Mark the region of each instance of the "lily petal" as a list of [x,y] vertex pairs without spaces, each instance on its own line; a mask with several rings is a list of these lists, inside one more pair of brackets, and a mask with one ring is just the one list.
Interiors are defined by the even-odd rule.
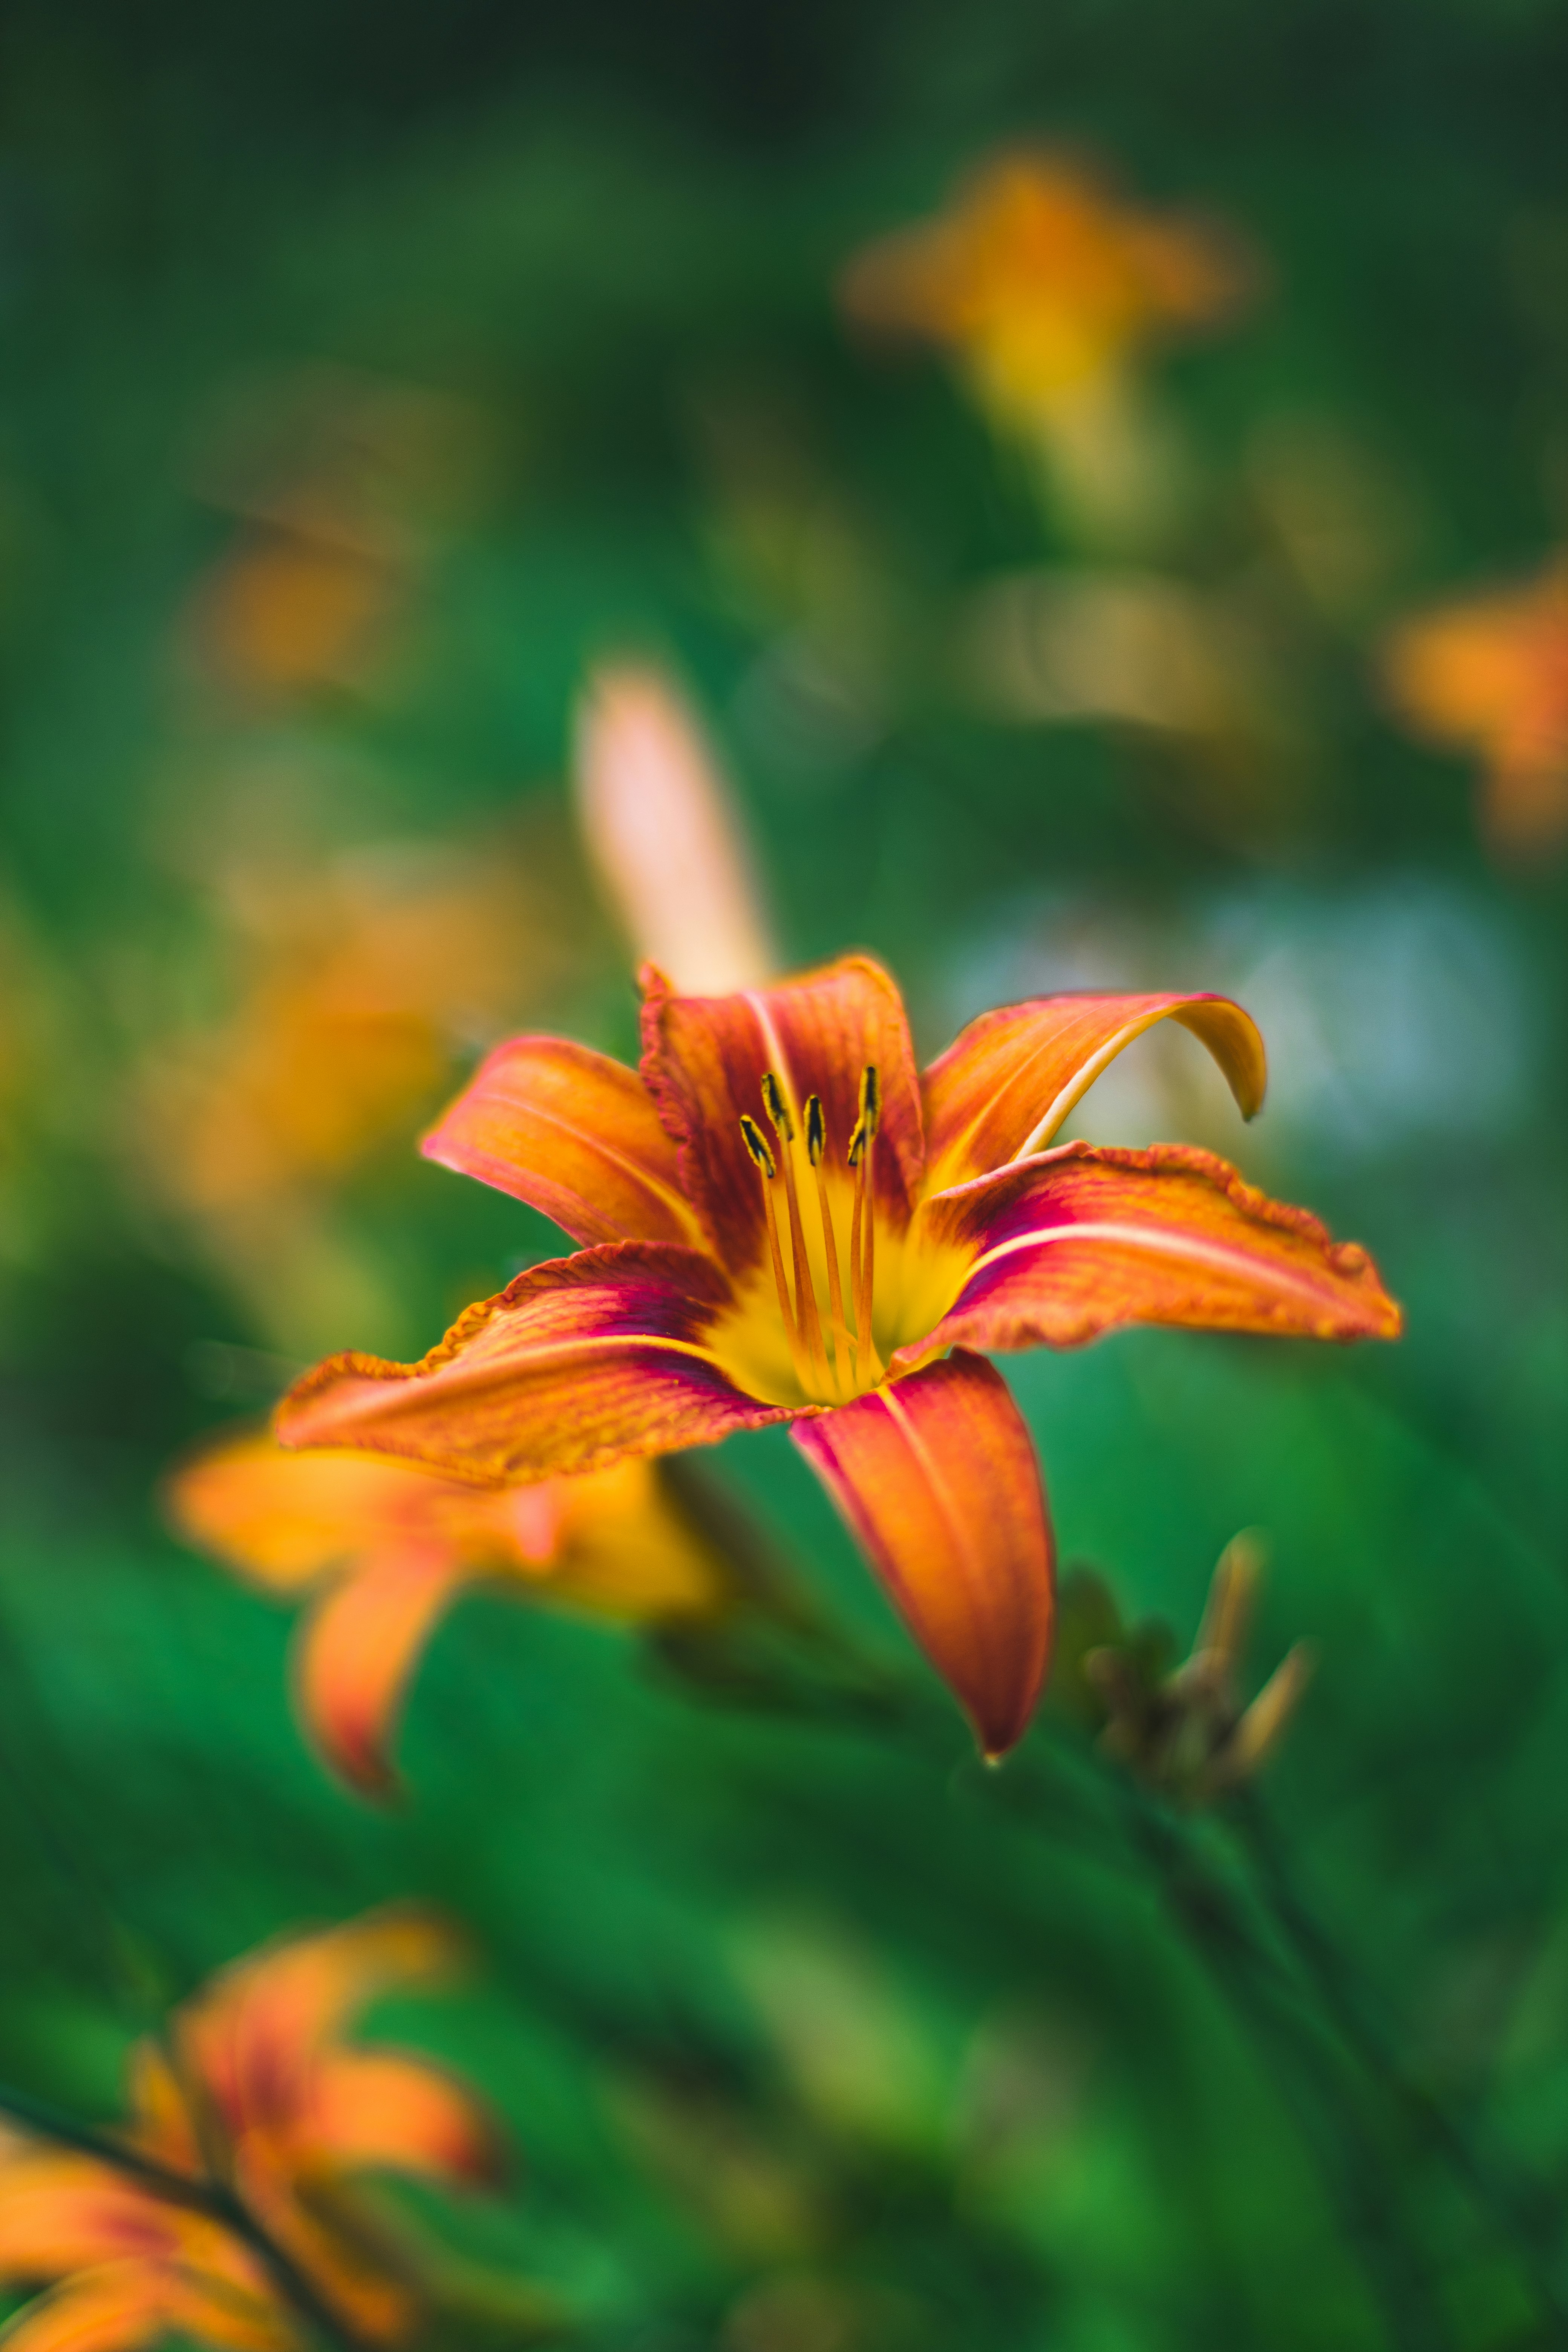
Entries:
[[297,1662],[299,1702],[305,1722],[331,1765],[363,1793],[386,1794],[393,1778],[385,1751],[412,1669],[440,1615],[476,1570],[447,1547],[411,1544],[372,1559],[335,1585],[310,1614],[304,1628]]
[[[560,1483],[552,1491],[559,1496],[560,1533],[556,1554],[540,1584],[540,1595],[596,1615],[635,1623],[716,1613],[734,1596],[734,1572],[689,1508],[683,1507],[661,1462],[630,1457],[607,1471]],[[542,1490],[526,1486],[518,1496],[531,1496]]]
[[52,2274],[110,2262],[173,2257],[182,2242],[181,2218],[175,2210],[97,2158],[30,2145],[0,2164],[0,2277],[14,2279]]
[[[30,2305],[0,2332],[0,2343],[10,2352],[142,2352],[142,2348],[161,2344],[182,2316],[190,2316],[194,2297],[178,2292],[177,2279],[153,2263],[129,2261],[111,2263],[70,2279]],[[203,2334],[204,2343],[247,2347],[247,2352],[272,2352],[289,2340],[279,2330],[248,2323],[247,2334]]]
[[1262,1104],[1268,1073],[1262,1039],[1249,1014],[1231,1001],[1216,994],[1046,997],[986,1013],[969,1024],[922,1077],[928,1146],[928,1192],[943,1190],[1045,1148],[1089,1087],[1122,1048],[1161,1019],[1172,1018],[1201,1038],[1219,1065],[1245,1117],[1251,1118]]
[[804,1130],[804,1103],[815,1093],[823,1103],[828,1152],[841,1162],[856,1124],[862,1070],[873,1064],[880,1076],[881,1119],[874,1163],[878,1204],[884,1218],[901,1228],[910,1217],[925,1160],[919,1085],[901,997],[890,976],[869,957],[851,956],[773,987],[719,997],[679,996],[652,965],[644,969],[642,1076],[667,1129],[679,1147],[682,1185],[701,1216],[711,1246],[731,1272],[742,1273],[760,1261],[765,1241],[758,1174],[742,1140],[739,1122],[742,1113],[764,1122],[761,1081],[767,1071],[778,1074],[799,1130]]
[[1037,1344],[1071,1347],[1133,1321],[1345,1340],[1398,1336],[1403,1319],[1364,1248],[1335,1242],[1310,1213],[1272,1201],[1213,1153],[1177,1145],[1132,1151],[1074,1143],[948,1192],[926,1204],[929,1239],[972,1253],[970,1270],[953,1306],[925,1339],[899,1350],[894,1365],[917,1365],[954,1343],[1010,1350]]
[[450,1973],[460,1948],[440,1921],[412,1907],[395,1906],[337,1928],[288,1940],[242,1959],[219,1974],[176,2018],[176,2041],[193,2078],[205,2083],[233,2140],[254,2132],[290,2135],[300,2126],[323,2050],[364,2006],[385,1991],[426,1984]]
[[174,1471],[164,1489],[165,1510],[175,1530],[185,1542],[270,1589],[283,1592],[297,1591],[366,1549],[393,1539],[423,1507],[426,1519],[440,1494],[434,1482],[358,1454],[293,1455],[281,1450],[269,1431],[248,1428],[195,1454]]
[[276,1429],[285,1445],[361,1448],[388,1457],[425,1462],[458,1477],[491,1484],[599,1469],[625,1456],[683,1449],[788,1417],[788,1409],[763,1404],[733,1385],[705,1343],[715,1317],[731,1301],[728,1282],[712,1261],[697,1251],[628,1242],[530,1268],[497,1297],[473,1306],[422,1362],[405,1366],[352,1352],[330,1359],[299,1382],[278,1408]]
[[312,2145],[347,2168],[390,2168],[455,2181],[495,2181],[501,2170],[499,2142],[474,2099],[434,2066],[393,2052],[349,2050],[334,2052],[324,2059],[314,2078],[312,2111],[307,2126]]
[[1047,1667],[1054,1625],[1054,1548],[1033,1440],[1004,1381],[982,1358],[957,1350],[948,1360],[794,1428],[794,1440],[817,1471],[920,1645],[965,1708],[986,1755],[1000,1757],[1022,1737],[1037,1703]]
[[551,1218],[578,1243],[589,1245],[627,1239],[699,1244],[701,1230],[681,1191],[676,1150],[637,1073],[584,1045],[547,1036],[525,1035],[496,1047],[421,1145],[424,1156],[518,1197]]

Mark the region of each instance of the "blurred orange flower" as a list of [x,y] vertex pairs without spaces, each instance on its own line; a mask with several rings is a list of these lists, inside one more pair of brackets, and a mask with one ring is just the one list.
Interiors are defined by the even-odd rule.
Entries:
[[366,682],[418,580],[444,514],[462,505],[486,436],[483,419],[468,403],[427,389],[324,363],[273,375],[246,388],[195,461],[195,488],[206,500],[241,519],[235,542],[198,581],[186,618],[184,640],[201,672],[230,691],[271,698]]
[[538,910],[519,875],[499,860],[430,847],[383,861],[343,862],[334,872],[282,877],[280,887],[251,900],[248,982],[232,1019],[163,1063],[152,1090],[166,1176],[194,1207],[216,1209],[303,1181],[336,1182],[367,1151],[405,1128],[446,1074],[458,1044],[520,995],[519,931]]
[[869,245],[850,262],[841,279],[841,299],[852,320],[932,342],[952,353],[985,411],[1003,425],[1027,426],[1127,370],[1156,340],[1217,321],[1234,310],[1249,280],[1233,242],[1204,223],[1143,211],[1119,199],[1091,170],[1059,154],[1025,151],[998,157],[977,171],[943,214]]
[[190,628],[205,666],[228,684],[280,696],[319,685],[353,683],[359,676],[387,624],[398,611],[404,592],[403,566],[378,553],[300,534],[252,531],[205,577],[198,590]]
[[1529,583],[1447,604],[1407,620],[1390,634],[1383,649],[1383,675],[1394,708],[1413,731],[1438,745],[1471,751],[1481,761],[1480,814],[1483,827],[1498,850],[1517,855],[1545,852],[1568,836],[1568,557],[1558,557]]
[[629,1460],[596,1475],[490,1492],[415,1467],[377,1462],[361,1454],[289,1454],[268,1433],[247,1431],[226,1437],[174,1472],[166,1487],[167,1514],[183,1538],[272,1591],[288,1595],[320,1587],[320,1597],[303,1626],[297,1664],[298,1701],[306,1724],[333,1767],[367,1793],[384,1793],[392,1780],[387,1753],[401,1700],[416,1659],[442,1612],[464,1585],[489,1578],[516,1594],[628,1622],[706,1615],[722,1605],[730,1584],[724,1562],[651,1462]]
[[304,862],[242,864],[219,885],[239,957],[237,1003],[226,1020],[163,1038],[142,1063],[131,1104],[132,1149],[145,1181],[165,1204],[195,1228],[205,1248],[276,1347],[304,1352],[363,1306],[365,1289],[323,1223],[324,1204],[365,1158],[407,1129],[437,1095],[462,1054],[572,970],[584,955],[584,911],[567,846],[545,814],[489,845],[402,845],[312,869]]
[[306,2352],[316,2337],[247,2217],[299,2274],[313,2296],[368,2345],[406,2344],[421,2320],[421,2292],[354,2182],[362,2174],[390,2169],[457,2185],[489,2182],[498,2173],[498,2145],[472,2097],[426,2060],[346,2042],[346,2029],[367,2002],[390,1989],[426,1982],[449,1969],[455,1947],[438,1924],[409,1911],[389,1911],[344,1927],[285,1941],[229,1967],[175,2014],[165,2035],[139,2042],[129,2059],[127,2150],[193,2188],[188,2205],[110,2162],[14,2134],[0,2147],[0,2275],[12,2282],[59,2281],[4,2333],[14,2352],[133,2352],[176,2330],[201,2345],[249,2352]]

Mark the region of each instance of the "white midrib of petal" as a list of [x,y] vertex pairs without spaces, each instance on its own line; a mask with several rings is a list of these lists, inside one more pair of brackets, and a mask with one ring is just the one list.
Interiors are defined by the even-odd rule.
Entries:
[[[1260,1270],[1259,1260],[1217,1244],[1152,1233],[1146,1229],[1104,1222],[1085,1221],[1016,1235],[982,1255],[970,1268],[964,1286],[986,1267],[1009,1255],[1029,1248],[1084,1240],[1110,1242],[1203,1265],[1257,1282]],[[1268,1278],[1278,1286],[1289,1287],[1318,1298],[1321,1288],[1305,1273],[1265,1263]]]
[[774,1026],[764,998],[755,992],[748,992],[746,998],[759,1026],[771,1066],[780,1077],[794,1121],[798,1130],[804,1123],[804,1111],[790,1066]]
[[1163,1015],[1158,1013],[1141,1016],[1116,1033],[1079,1068],[1060,1091],[1013,1157],[1018,1160],[1044,1149],[1071,1110],[1109,1064],[1121,1051]]

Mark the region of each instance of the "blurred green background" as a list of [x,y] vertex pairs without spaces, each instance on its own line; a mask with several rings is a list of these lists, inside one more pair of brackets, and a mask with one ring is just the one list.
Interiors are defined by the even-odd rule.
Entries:
[[[1568,17],[1542,0],[1194,0],[631,6],[11,0],[0,35],[0,1358],[5,1507],[0,1554],[0,2072],[86,2116],[112,2116],[127,2035],[219,1962],[283,1927],[422,1895],[468,1923],[479,1958],[468,1992],[390,2021],[468,2071],[504,2115],[521,2162],[509,2199],[435,2217],[453,2241],[558,2290],[585,2341],[624,2352],[1092,2352],[1568,2343],[1568,1773],[1562,861],[1487,856],[1468,766],[1406,741],[1379,699],[1377,637],[1422,599],[1541,563],[1568,505]],[[1058,1700],[1007,1771],[985,1775],[934,1691],[908,1736],[704,1699],[625,1635],[476,1596],[438,1633],[408,1710],[405,1806],[379,1815],[327,1780],[289,1717],[285,1617],[163,1533],[154,1485],[170,1458],[331,1345],[408,1353],[555,1241],[542,1219],[416,1159],[417,1125],[508,1020],[631,1050],[636,1006],[622,951],[584,876],[564,793],[572,707],[590,662],[627,647],[670,662],[703,708],[748,813],[792,961],[864,944],[899,972],[927,1052],[985,1003],[1068,986],[1226,989],[1259,1016],[1274,1061],[1271,1107],[1245,1136],[1185,1037],[1144,1040],[1078,1114],[1100,1140],[1199,1139],[1372,1248],[1410,1321],[1400,1348],[1356,1355],[1155,1331],[1010,1368],[1038,1440],[1063,1553],[1188,1647],[1220,1547],[1248,1525],[1270,1542],[1256,1679],[1305,1635],[1321,1654],[1300,1718],[1238,1826],[1133,1805]],[[1224,218],[1257,257],[1246,314],[1142,372],[1172,494],[1142,534],[1100,540],[989,428],[940,359],[872,348],[836,311],[834,278],[866,239],[936,209],[967,167],[1020,136],[1095,154],[1135,198]],[[976,657],[1009,594],[1081,619],[1108,582],[1180,622],[1233,692],[1203,725],[1102,699],[1052,712]],[[778,1431],[732,1444],[710,1464],[891,1669],[924,1679],[809,1474]],[[407,1050],[336,1118],[331,975],[345,938],[409,975]],[[1333,1948],[1323,1979],[1279,1958],[1277,1872]]]

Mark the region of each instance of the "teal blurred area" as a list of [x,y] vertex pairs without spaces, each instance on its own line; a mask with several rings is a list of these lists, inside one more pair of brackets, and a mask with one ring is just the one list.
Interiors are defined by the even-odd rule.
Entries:
[[[478,2082],[519,2152],[505,2196],[424,2216],[474,2263],[548,2284],[603,2352],[1147,2352],[1525,2347],[1568,2341],[1568,1723],[1563,809],[1510,834],[1474,755],[1415,740],[1390,701],[1380,649],[1412,611],[1540,572],[1568,529],[1568,23],[1539,0],[883,5],[297,5],[14,0],[0,28],[0,1445],[7,1497],[0,1551],[0,2075],[83,2116],[112,2117],[128,2041],[218,1964],[285,1928],[416,1895],[457,1917],[475,1952],[466,1990],[377,2019]],[[926,1054],[985,1005],[1060,989],[1223,989],[1257,1013],[1272,1052],[1270,1105],[1246,1130],[1190,1036],[1142,1038],[1073,1116],[1099,1141],[1197,1140],[1370,1248],[1409,1319],[1399,1347],[1362,1353],[1152,1330],[1008,1368],[1038,1442],[1063,1558],[1187,1653],[1222,1547],[1256,1528],[1268,1549],[1247,1690],[1307,1640],[1316,1672],[1280,1753],[1234,1819],[1148,1801],[1100,1756],[1061,1679],[1017,1759],[987,1773],[782,1431],[736,1440],[702,1466],[770,1529],[817,1600],[913,1697],[894,1726],[766,1707],[646,1639],[479,1592],[460,1601],[420,1667],[402,1738],[403,1801],[377,1811],[329,1780],[290,1716],[287,1612],[175,1544],[156,1500],[169,1462],[336,1346],[409,1355],[560,1239],[541,1216],[417,1159],[415,1138],[486,1045],[521,1026],[636,1051],[628,953],[584,858],[568,792],[574,709],[592,665],[627,653],[667,664],[700,709],[737,793],[791,965],[864,945],[898,973]],[[1139,364],[1131,501],[1009,439],[939,355],[859,332],[835,295],[848,260],[1020,141],[1095,161],[1132,202],[1221,221],[1247,258],[1237,315]],[[1332,1952],[1327,1988],[1280,1962],[1281,1885]]]

